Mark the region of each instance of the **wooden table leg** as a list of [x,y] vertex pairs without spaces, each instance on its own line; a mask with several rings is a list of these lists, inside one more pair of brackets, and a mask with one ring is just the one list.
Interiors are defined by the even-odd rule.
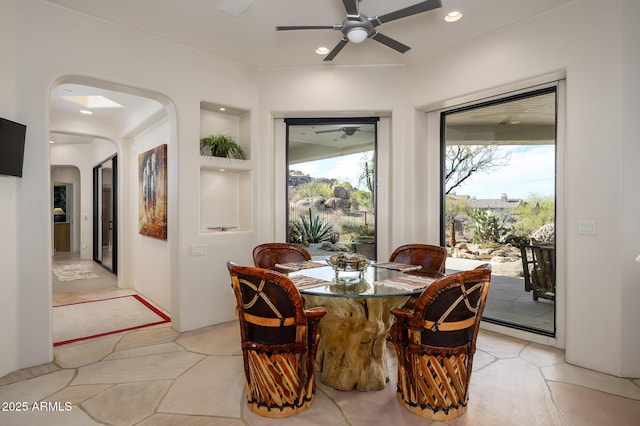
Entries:
[[408,297],[380,298],[349,298],[314,296],[304,295],[305,307],[324,306],[328,313],[320,322],[320,339],[316,361],[320,382],[336,389],[349,391],[354,389],[362,391],[379,390],[384,388],[389,379],[385,346],[387,337],[391,324],[391,308],[401,306]]

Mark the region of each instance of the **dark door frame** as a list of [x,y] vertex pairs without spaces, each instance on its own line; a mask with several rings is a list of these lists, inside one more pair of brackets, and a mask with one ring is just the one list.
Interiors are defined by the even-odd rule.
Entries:
[[112,161],[112,214],[113,218],[112,225],[112,261],[111,272],[117,276],[118,264],[117,265],[118,252],[118,184],[117,186],[118,166],[117,155],[114,155],[93,168],[93,260],[98,263],[102,264],[101,258],[99,254],[102,249],[98,243],[99,239],[99,233],[102,229],[102,226],[100,217],[102,213],[99,209],[99,198],[102,194],[102,188],[99,187],[100,183],[99,175],[102,169],[102,165],[108,161]]

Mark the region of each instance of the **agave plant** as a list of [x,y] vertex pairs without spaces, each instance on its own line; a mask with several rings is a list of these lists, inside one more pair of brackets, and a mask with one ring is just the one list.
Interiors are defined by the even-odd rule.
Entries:
[[303,216],[297,221],[293,225],[290,238],[292,241],[302,243],[319,243],[325,241],[330,241],[333,234],[333,226],[327,222],[322,220],[318,215],[313,215],[310,207],[308,218]]

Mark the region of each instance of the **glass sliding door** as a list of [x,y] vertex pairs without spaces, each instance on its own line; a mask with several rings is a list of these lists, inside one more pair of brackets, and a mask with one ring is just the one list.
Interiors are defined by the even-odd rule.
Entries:
[[448,272],[471,269],[479,264],[488,262],[492,264],[492,282],[483,320],[551,336],[555,336],[555,244],[557,89],[554,85],[485,102],[446,111],[441,114],[442,157],[441,161],[442,187],[441,243],[449,249]]
[[363,254],[370,259],[376,259],[376,146],[378,118],[355,118],[351,119],[286,119],[287,129],[287,165],[288,169],[287,200],[287,241],[305,246],[314,255],[330,255],[332,251],[346,250]]

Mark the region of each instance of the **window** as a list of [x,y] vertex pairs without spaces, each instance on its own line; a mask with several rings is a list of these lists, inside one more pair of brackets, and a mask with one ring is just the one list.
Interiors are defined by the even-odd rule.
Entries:
[[441,243],[448,247],[447,269],[451,271],[471,269],[481,263],[492,262],[492,282],[483,320],[551,336],[555,335],[555,284],[556,258],[555,253],[557,89],[554,85],[446,111],[441,114],[442,155],[441,159],[443,210],[441,216]]
[[330,250],[345,249],[361,253],[372,259],[376,259],[376,158],[377,118],[357,118],[351,119],[287,119],[287,217],[287,240],[307,247],[312,255],[330,254]]

